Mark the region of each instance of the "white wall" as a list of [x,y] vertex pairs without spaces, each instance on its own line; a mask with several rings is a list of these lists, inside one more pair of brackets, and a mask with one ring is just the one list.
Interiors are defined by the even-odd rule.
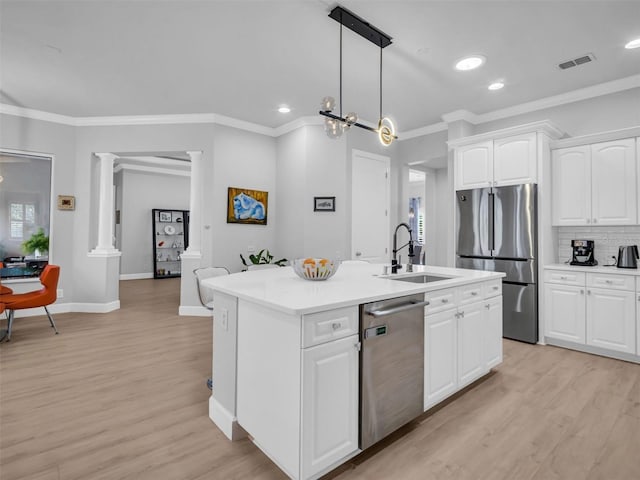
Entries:
[[190,177],[129,170],[125,168],[121,173],[122,177],[121,236],[121,243],[120,274],[148,274],[150,277],[153,273],[153,246],[152,221],[152,208],[171,210],[189,210],[190,192]]

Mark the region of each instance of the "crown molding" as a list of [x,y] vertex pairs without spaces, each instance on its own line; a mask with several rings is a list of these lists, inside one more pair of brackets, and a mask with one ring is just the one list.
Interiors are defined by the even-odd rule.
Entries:
[[535,132],[545,134],[552,139],[558,139],[566,134],[554,124],[548,120],[544,120],[502,129],[452,140],[447,142],[448,148],[451,149],[470,144],[527,133]]
[[[116,116],[88,117],[74,117],[0,103],[0,114],[4,114],[78,127],[103,126],[182,124],[214,124],[227,126],[272,137],[278,137],[303,126],[322,125],[322,119],[314,116],[301,117],[279,127],[273,128],[213,113],[189,114]],[[482,114],[476,114],[467,110],[458,110],[442,115],[443,121],[397,134],[400,141],[447,130],[447,123],[462,120],[476,125],[566,104],[640,87],[640,74],[583,88],[562,94],[549,97]]]
[[550,143],[552,149],[573,147],[597,143],[636,137],[640,137],[640,126],[636,126],[617,130],[602,132],[557,140]]
[[190,171],[180,170],[176,170],[168,168],[153,167],[149,166],[139,165],[123,164],[119,164],[114,167],[114,173],[117,173],[121,171],[134,171],[138,172],[160,174],[177,176],[190,177],[191,173]]

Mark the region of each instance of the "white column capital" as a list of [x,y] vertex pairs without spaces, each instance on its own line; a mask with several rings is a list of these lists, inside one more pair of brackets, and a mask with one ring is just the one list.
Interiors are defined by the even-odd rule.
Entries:
[[94,155],[105,161],[109,161],[109,160],[113,161],[118,158],[120,158],[118,156],[112,153],[104,152],[100,152],[102,153],[94,153]]
[[188,154],[191,160],[192,161],[194,161],[196,159],[201,159],[203,152],[201,151],[187,151],[186,153]]

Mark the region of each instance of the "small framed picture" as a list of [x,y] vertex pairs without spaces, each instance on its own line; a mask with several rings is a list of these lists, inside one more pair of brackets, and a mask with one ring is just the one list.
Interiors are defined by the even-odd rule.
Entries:
[[75,197],[70,195],[58,195],[57,209],[61,210],[75,210]]
[[335,197],[314,197],[314,211],[318,211],[335,212]]
[[160,211],[159,214],[159,222],[172,222],[172,213],[167,211]]

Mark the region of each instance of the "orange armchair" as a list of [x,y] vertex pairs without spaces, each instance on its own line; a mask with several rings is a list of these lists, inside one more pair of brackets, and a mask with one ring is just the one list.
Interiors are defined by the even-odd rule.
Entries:
[[[0,278],[0,295],[3,295],[13,293],[13,290],[7,287],[1,285],[1,276]],[[0,262],[0,269],[3,268],[4,268],[4,266],[3,262]],[[0,312],[1,314],[1,310]]]
[[58,334],[53,318],[47,308],[47,306],[55,302],[57,298],[57,286],[59,278],[60,270],[59,266],[49,264],[45,267],[40,275],[40,281],[43,287],[41,290],[24,293],[4,295],[0,296],[0,301],[9,312],[7,332],[7,341],[10,341],[11,336],[15,310],[44,307],[50,323],[56,334]]

